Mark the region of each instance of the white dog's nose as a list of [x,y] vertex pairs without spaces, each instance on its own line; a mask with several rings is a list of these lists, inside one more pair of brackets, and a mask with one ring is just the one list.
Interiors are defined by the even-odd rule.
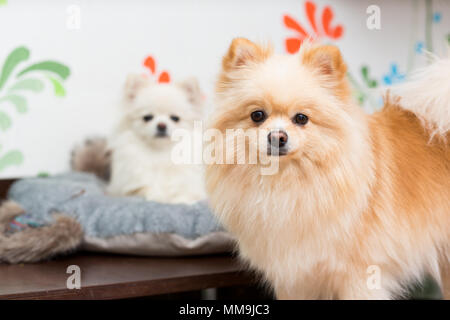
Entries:
[[157,126],[158,133],[159,132],[165,132],[167,128],[167,125],[166,124],[161,122],[162,123],[158,123]]

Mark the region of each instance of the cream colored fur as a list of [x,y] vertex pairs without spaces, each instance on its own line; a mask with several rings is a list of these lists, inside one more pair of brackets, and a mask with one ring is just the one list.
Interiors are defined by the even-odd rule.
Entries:
[[9,224],[15,217],[24,213],[24,210],[16,203],[12,201],[5,201],[0,206],[0,263],[7,263],[12,264],[36,262],[46,260],[61,254],[66,254],[75,250],[81,245],[83,237],[83,230],[81,226],[74,218],[56,212],[53,216],[53,221],[50,225],[37,228],[30,227],[15,233],[9,234],[6,231]]
[[[289,137],[289,154],[280,158],[280,170],[274,175],[261,175],[260,165],[207,165],[206,182],[212,208],[227,228],[238,239],[240,256],[252,267],[263,272],[280,299],[391,299],[402,295],[406,284],[421,279],[428,272],[442,283],[440,272],[448,266],[448,246],[450,238],[450,181],[449,144],[442,141],[430,142],[430,135],[422,125],[429,125],[445,136],[450,123],[448,90],[431,90],[417,86],[412,101],[426,101],[422,106],[406,103],[411,98],[407,95],[401,97],[401,102],[388,98],[382,111],[371,116],[365,114],[351,101],[346,78],[346,68],[337,49],[330,46],[312,46],[305,44],[299,54],[291,56],[278,55],[245,39],[235,39],[223,61],[223,68],[217,87],[217,106],[209,126],[223,132],[227,129],[240,128],[246,131],[284,129]],[[432,66],[425,72],[429,77],[450,84],[449,70]],[[269,117],[261,124],[254,124],[249,117],[254,110],[264,110]],[[308,114],[310,120],[304,127],[293,124],[292,118],[297,112]],[[370,285],[373,269],[381,271],[379,287]],[[258,144],[260,151],[267,150],[267,144]],[[422,124],[414,114],[406,110],[412,110],[423,120]]]
[[394,93],[398,94],[401,98],[402,107],[413,112],[424,121],[425,126],[432,130],[432,135],[436,135],[445,136],[450,130],[450,83],[449,79],[450,69],[450,59],[440,59],[434,56],[434,61],[430,66],[416,70],[410,80],[394,89]]
[[[179,164],[173,163],[171,155],[172,149],[177,142],[170,139],[175,129],[193,130],[194,121],[202,119],[201,92],[195,79],[191,79],[181,83],[171,84],[158,84],[138,75],[128,78],[125,88],[123,103],[123,117],[119,126],[109,143],[112,152],[111,173],[111,180],[108,191],[115,195],[138,195],[150,200],[168,203],[191,203],[202,200],[206,197],[204,190],[202,171],[200,165]],[[160,122],[167,126],[167,137],[157,137],[157,126]],[[152,115],[153,119],[147,122],[142,119],[147,115]],[[171,116],[179,116],[179,121],[172,120]]]

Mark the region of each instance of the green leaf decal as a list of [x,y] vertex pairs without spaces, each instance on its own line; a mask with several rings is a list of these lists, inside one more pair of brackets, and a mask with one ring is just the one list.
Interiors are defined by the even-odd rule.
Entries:
[[369,69],[367,66],[363,66],[362,68],[361,66],[361,74],[364,81],[369,88],[376,88],[378,85],[377,81],[373,79],[370,78],[369,73]]
[[5,131],[11,127],[12,122],[10,117],[5,113],[1,111],[0,112],[0,130]]
[[368,68],[367,66],[363,66],[362,68],[361,66],[361,73],[363,77],[363,78],[367,78],[368,76]]
[[65,96],[66,92],[63,86],[57,79],[52,77],[48,77],[52,84],[54,88],[54,90],[55,96],[60,97],[61,97]]
[[24,160],[24,156],[23,155],[20,151],[14,150],[8,152],[0,158],[0,171],[2,171],[6,168],[13,165],[20,165],[22,164]]
[[46,61],[34,64],[23,70],[16,76],[19,77],[29,72],[34,71],[48,71],[56,74],[59,75],[62,79],[66,79],[70,74],[70,69],[66,66],[60,63],[53,61]]
[[2,71],[0,77],[0,89],[2,88],[7,80],[14,69],[19,63],[28,59],[30,54],[28,49],[24,47],[18,47],[10,53],[10,54],[7,58],[3,66]]
[[356,97],[358,101],[359,104],[362,105],[363,105],[366,99],[366,97],[363,93],[359,92],[360,93],[356,93]]
[[26,99],[22,96],[21,96],[13,94],[9,95],[0,99],[0,102],[3,102],[8,101],[15,105],[17,112],[21,113],[25,113],[27,110],[27,103]]
[[44,86],[43,82],[39,79],[30,78],[28,79],[24,79],[19,81],[12,86],[8,91],[25,90],[31,91],[37,93],[41,92],[44,88]]
[[50,177],[50,174],[47,172],[39,172],[37,175],[37,177],[41,178],[45,178]]

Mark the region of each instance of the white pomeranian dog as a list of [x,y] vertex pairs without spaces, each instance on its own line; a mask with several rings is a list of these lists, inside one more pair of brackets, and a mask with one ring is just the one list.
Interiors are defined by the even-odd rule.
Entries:
[[195,121],[200,121],[203,116],[203,97],[197,81],[192,78],[179,83],[156,83],[140,75],[129,75],[125,85],[122,107],[123,115],[119,125],[109,142],[109,146],[112,151],[111,162],[111,177],[108,189],[109,194],[127,196],[132,195],[141,196],[146,199],[166,203],[194,203],[206,198],[201,165],[175,163],[172,158],[172,148],[179,142],[172,140],[175,129],[193,130]]

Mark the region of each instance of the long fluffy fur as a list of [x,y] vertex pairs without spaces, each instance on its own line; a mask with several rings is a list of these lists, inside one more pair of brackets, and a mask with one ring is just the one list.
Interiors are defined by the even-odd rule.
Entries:
[[[264,108],[269,116],[260,127],[269,129],[283,127],[294,147],[293,151],[280,159],[280,170],[276,175],[262,176],[257,165],[207,165],[206,182],[211,204],[218,217],[238,239],[240,255],[253,267],[263,272],[280,299],[389,299],[401,296],[408,282],[420,280],[429,272],[443,285],[447,282],[445,270],[449,265],[450,216],[450,181],[449,144],[444,139],[432,140],[428,128],[442,136],[447,135],[450,122],[447,91],[433,90],[433,96],[422,88],[415,90],[413,100],[408,94],[388,99],[383,110],[373,115],[366,115],[350,100],[344,64],[337,49],[329,46],[317,47],[306,45],[297,56],[273,56],[247,40],[236,39],[224,59],[224,68],[217,87],[217,107],[210,126],[224,133],[226,129],[239,128],[249,131],[256,129],[249,116],[253,109]],[[423,74],[450,84],[450,74],[447,69],[431,66]],[[380,288],[370,289],[367,284],[371,265],[381,270]],[[310,115],[310,123],[301,128],[292,124],[291,116],[300,110]],[[420,78],[417,83],[427,84],[428,79]],[[428,102],[419,107],[414,101]]]
[[103,180],[108,181],[110,177],[111,165],[111,151],[108,147],[106,138],[95,137],[86,140],[83,144],[76,146],[73,150],[71,156],[71,167],[73,171],[85,172],[94,174]]
[[[184,130],[184,132],[193,132],[195,121],[201,121],[203,112],[201,94],[197,81],[193,79],[189,79],[180,83],[162,84],[154,83],[140,75],[131,75],[126,82],[122,107],[123,114],[119,125],[109,140],[109,145],[112,151],[111,164],[111,177],[107,192],[114,195],[125,196],[130,195],[141,196],[149,200],[170,203],[193,203],[202,200],[206,197],[204,189],[201,166],[193,164],[175,163],[172,158],[172,152],[174,148],[184,143],[188,144],[187,138],[180,141],[171,140],[177,130]],[[162,137],[158,135],[157,127],[161,124],[166,127],[165,133]],[[145,121],[144,116],[151,116],[151,120]],[[173,121],[173,115],[179,118]]]
[[397,95],[401,96],[401,107],[414,113],[423,121],[426,128],[430,130],[432,136],[437,135],[445,137],[450,130],[450,59],[441,59],[434,57],[433,63],[429,66],[417,70],[406,83],[398,86],[394,91]]
[[36,262],[49,259],[57,255],[69,252],[74,250],[81,244],[83,236],[83,231],[81,225],[73,218],[57,213],[54,214],[54,222],[50,225],[38,228],[29,228],[9,235],[5,233],[7,225],[17,216],[25,212],[19,205],[12,201],[6,201],[0,207],[0,263],[3,262],[13,264],[28,262]]
[[[407,82],[396,87],[394,91],[400,98],[399,103],[403,109],[413,112],[420,120],[424,128],[429,131],[430,143],[436,138],[446,147],[446,158],[443,160],[448,167],[450,164],[450,159],[448,139],[450,132],[450,58],[442,59],[436,56],[432,56],[432,64],[428,66],[421,68],[414,72]],[[443,294],[446,299],[450,299],[450,241],[447,233],[447,239],[446,244],[440,250],[441,267],[440,274],[436,269],[434,274],[437,279],[440,279]],[[449,212],[450,208],[450,204],[447,208],[447,220],[450,220]],[[448,202],[450,203],[450,198],[447,198]]]

